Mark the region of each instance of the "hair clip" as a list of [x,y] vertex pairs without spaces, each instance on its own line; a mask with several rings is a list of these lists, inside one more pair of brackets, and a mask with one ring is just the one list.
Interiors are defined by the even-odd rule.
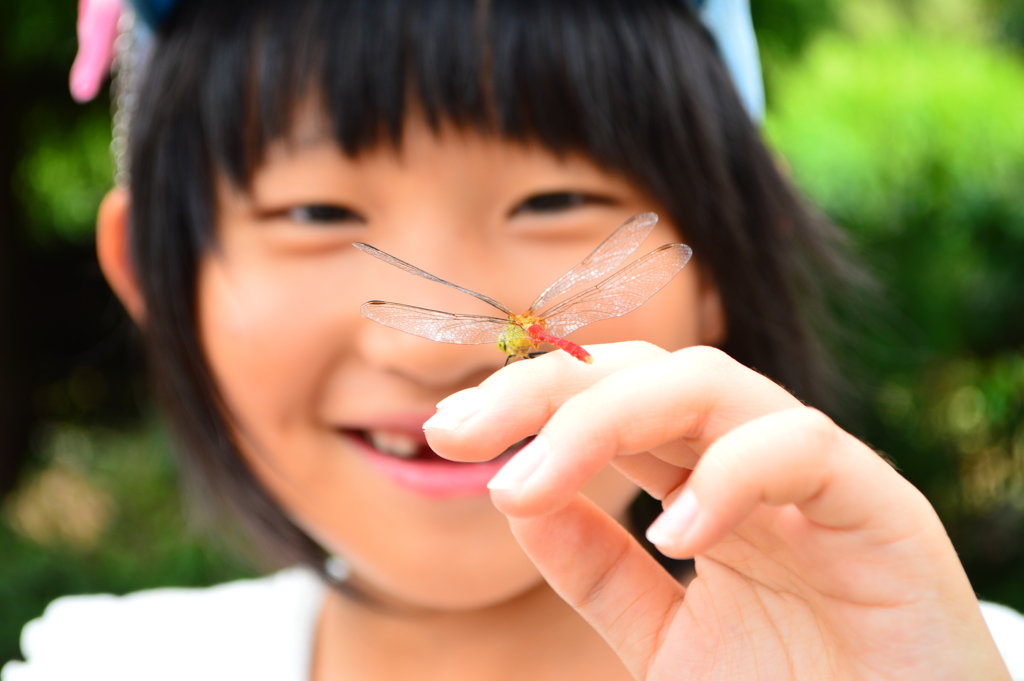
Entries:
[[79,102],[89,101],[97,95],[112,66],[115,42],[118,35],[118,22],[122,12],[121,0],[80,0],[78,9],[77,32],[79,48],[70,73],[69,84],[72,97]]

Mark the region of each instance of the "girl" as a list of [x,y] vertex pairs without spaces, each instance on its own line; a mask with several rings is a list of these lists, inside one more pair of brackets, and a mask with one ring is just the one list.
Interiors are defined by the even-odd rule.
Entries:
[[[932,508],[887,463],[808,404],[826,404],[827,375],[805,317],[819,309],[822,273],[845,271],[836,238],[800,204],[779,174],[704,27],[682,0],[518,0],[409,2],[370,0],[182,0],[176,7],[146,5],[158,32],[131,108],[130,182],[110,193],[99,212],[98,243],[103,270],[146,336],[159,393],[179,437],[185,464],[209,499],[238,514],[283,562],[302,565],[262,580],[197,591],[158,591],[117,599],[93,597],[60,600],[24,633],[26,663],[6,667],[4,681],[90,675],[106,678],[466,679],[1010,679],[970,585]],[[573,336],[595,357],[589,366],[560,351],[506,366],[495,347],[435,344],[376,324],[358,314],[361,303],[378,298],[443,310],[490,313],[460,293],[413,279],[351,247],[363,241],[519,310],[631,215],[653,210],[662,218],[640,252],[680,239],[694,248],[694,261],[648,303],[626,317],[589,326]],[[662,555],[695,558],[692,574],[672,576],[640,545],[643,532]],[[666,509],[651,526],[636,502],[639,486]]]

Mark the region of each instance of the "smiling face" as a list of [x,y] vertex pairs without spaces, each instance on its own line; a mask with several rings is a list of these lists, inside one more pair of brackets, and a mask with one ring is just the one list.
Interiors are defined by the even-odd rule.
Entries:
[[[414,121],[407,126],[400,151],[385,147],[349,159],[314,124],[303,127],[289,142],[272,145],[248,195],[221,188],[217,244],[200,263],[197,304],[200,339],[211,370],[233,418],[240,449],[257,476],[298,525],[329,550],[348,559],[361,586],[379,597],[418,607],[465,610],[503,601],[540,583],[540,577],[485,494],[484,484],[501,464],[443,464],[426,449],[421,427],[441,398],[478,383],[501,366],[505,358],[494,345],[462,346],[435,343],[379,325],[360,316],[359,305],[374,298],[448,311],[492,315],[497,311],[458,291],[419,279],[357,251],[351,243],[362,240],[443,278],[524,311],[540,291],[575,264],[629,216],[659,207],[633,185],[581,158],[446,129],[438,135]],[[718,340],[717,298],[692,265],[642,307],[622,318],[596,323],[572,335],[579,344],[643,339],[669,349]],[[637,491],[610,468],[592,480],[586,494],[620,519]],[[680,239],[673,227],[663,220],[637,253]]]

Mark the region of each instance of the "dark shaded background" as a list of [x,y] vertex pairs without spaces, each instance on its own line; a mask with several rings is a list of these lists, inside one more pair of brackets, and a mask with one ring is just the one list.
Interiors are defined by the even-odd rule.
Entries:
[[[870,308],[840,305],[855,335],[837,341],[841,363],[854,391],[844,425],[888,455],[938,508],[980,596],[1024,609],[1024,3],[1012,0],[752,0],[766,72],[769,112],[765,131],[800,186],[838,223],[849,229],[858,251],[886,288]],[[122,592],[165,584],[205,584],[254,571],[189,527],[163,432],[149,401],[131,326],[100,276],[92,243],[93,216],[111,177],[108,99],[76,106],[67,93],[67,74],[75,52],[75,3],[70,0],[5,0],[0,5],[0,520],[0,662],[18,655],[18,630],[59,594],[101,591]]]

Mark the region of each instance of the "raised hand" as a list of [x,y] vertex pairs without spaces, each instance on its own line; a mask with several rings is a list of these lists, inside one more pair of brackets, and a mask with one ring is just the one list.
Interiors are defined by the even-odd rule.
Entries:
[[[819,412],[806,407],[778,385],[710,348],[692,348],[670,353],[640,342],[588,347],[598,361],[588,367],[559,352],[506,367],[475,388],[447,399],[426,429],[432,448],[451,459],[487,460],[528,435],[540,433],[492,482],[493,503],[509,516],[514,533],[553,588],[603,635],[637,679],[1009,679],[973,592],[939,519],[925,498],[880,457]],[[669,556],[695,556],[697,576],[685,588],[658,566],[622,526],[578,493],[585,482],[610,463],[668,506],[647,535]]]

